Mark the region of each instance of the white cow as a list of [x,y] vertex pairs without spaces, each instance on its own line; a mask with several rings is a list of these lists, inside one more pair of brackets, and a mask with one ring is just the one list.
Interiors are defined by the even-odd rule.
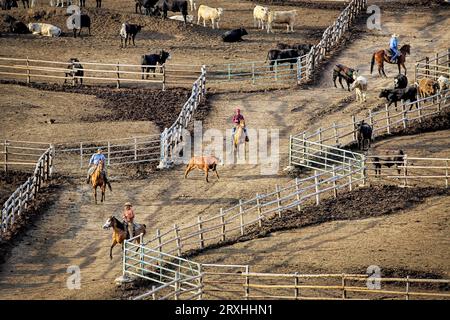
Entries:
[[356,101],[362,102],[366,102],[367,83],[367,79],[365,77],[354,74],[353,77],[355,80],[352,84],[350,89],[355,90],[356,94]]
[[267,33],[272,32],[273,34],[272,25],[274,23],[286,23],[287,25],[287,29],[288,33],[289,31],[293,32],[295,30],[293,29],[297,16],[297,10],[292,10],[288,11],[273,11],[269,12],[268,16],[267,29]]
[[44,23],[29,23],[28,26],[29,31],[33,34],[39,34],[44,36],[53,37],[59,37],[61,34],[61,29],[53,25]]
[[223,13],[223,9],[221,8],[212,8],[201,4],[198,10],[198,19],[197,24],[200,24],[200,19],[203,18],[203,24],[205,28],[206,26],[206,20],[211,20],[212,24],[212,28],[213,30],[216,22],[217,28],[219,28],[219,22],[221,17]]
[[[190,6],[191,11],[193,11],[197,9],[197,8],[195,0],[189,0]],[[183,21],[184,23],[184,20]]]
[[441,92],[450,88],[450,80],[447,78],[441,75],[437,80],[437,81],[439,85],[439,93],[443,93]]
[[267,24],[268,17],[269,11],[269,9],[270,8],[257,5],[256,5],[253,11],[254,25],[254,26],[262,29],[263,31],[264,29],[264,24]]

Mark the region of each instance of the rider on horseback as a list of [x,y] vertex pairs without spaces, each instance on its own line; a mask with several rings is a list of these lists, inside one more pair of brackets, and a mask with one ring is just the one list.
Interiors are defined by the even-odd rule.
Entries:
[[[240,109],[236,107],[235,114],[233,117],[232,121],[235,126],[234,125],[232,133],[234,137],[237,127],[240,123],[240,121],[245,121],[244,117],[243,116],[240,112]],[[247,143],[249,140],[247,132],[247,130],[244,126],[245,140]]]
[[[97,166],[100,161],[103,161],[103,164],[106,164],[106,157],[103,155],[101,147],[97,151],[97,153],[93,154],[90,160],[89,164],[90,168],[88,170],[88,174],[86,182],[89,184],[91,175],[93,174]],[[111,188],[104,165],[103,170],[103,177],[105,181],[106,184]]]
[[123,218],[123,222],[125,226],[125,230],[127,231],[127,237],[125,238],[129,239],[133,237],[134,235],[134,221],[135,215],[134,211],[130,202],[128,202],[124,204],[124,209],[122,217]]
[[390,40],[390,48],[392,52],[391,63],[396,63],[397,61],[397,59],[401,54],[398,49],[398,37],[400,37],[396,34],[393,34]]

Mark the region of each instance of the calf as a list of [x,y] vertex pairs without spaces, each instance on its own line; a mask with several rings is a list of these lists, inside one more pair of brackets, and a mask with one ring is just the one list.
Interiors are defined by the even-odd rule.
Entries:
[[358,72],[353,69],[348,67],[340,64],[338,64],[334,67],[333,72],[333,82],[335,87],[337,87],[336,84],[336,79],[339,78],[339,82],[343,90],[345,88],[344,87],[342,83],[342,78],[346,81],[348,89],[349,92],[350,90],[350,85],[354,82],[354,78],[353,77],[354,73]]
[[44,36],[53,37],[58,37],[62,34],[61,29],[53,25],[44,23],[30,23],[27,25],[30,32],[34,34],[39,34]]
[[[408,101],[413,102],[417,101],[417,88],[414,86],[409,86],[409,87],[402,89],[383,89],[380,93],[379,98],[385,97],[388,102],[388,107],[393,103],[395,104],[395,108],[397,111],[397,102],[402,100],[404,101]],[[409,110],[411,110],[413,106],[412,104]]]
[[12,33],[21,34],[25,34],[30,33],[29,29],[28,29],[27,25],[22,22],[17,20],[13,17],[9,15],[8,15],[4,18],[4,22],[7,23],[9,23],[9,31]]
[[381,167],[384,166],[390,168],[393,166],[395,166],[397,170],[398,174],[400,174],[402,170],[398,167],[404,164],[404,154],[403,150],[399,150],[397,151],[383,151],[379,154],[371,157],[372,158],[372,162],[375,168],[375,175],[378,176],[381,174]]
[[64,84],[65,84],[68,78],[72,78],[74,82],[73,83],[73,84],[78,83],[79,80],[80,85],[82,85],[84,73],[82,65],[78,62],[81,62],[76,58],[72,58],[68,60],[70,64],[68,65],[67,69],[71,69],[73,70],[65,73],[65,77]]
[[135,38],[137,34],[142,28],[142,26],[140,25],[133,24],[123,23],[121,27],[120,33],[121,43],[121,49],[123,46],[123,39],[126,47],[127,43],[127,39],[128,40],[128,44],[131,44],[131,40],[133,42],[133,46],[135,46]]
[[184,178],[186,179],[191,170],[197,169],[203,171],[204,171],[205,174],[206,182],[210,182],[208,180],[208,176],[209,170],[211,170],[215,172],[218,180],[219,176],[217,170],[217,166],[220,162],[218,158],[214,156],[195,156],[190,159],[185,171]]
[[13,8],[17,8],[18,6],[17,1],[15,0],[2,0],[0,3],[2,10],[9,10]]
[[408,80],[406,76],[402,74],[398,74],[394,79],[394,88],[397,89],[402,89],[406,88],[408,84]]
[[164,65],[166,61],[171,59],[171,55],[167,52],[163,50],[161,50],[159,54],[156,54],[144,55],[141,57],[142,73],[142,79],[144,79],[144,74],[147,74],[146,77],[148,79],[150,69],[153,73],[153,77],[155,77],[155,70],[157,65]]
[[211,20],[212,25],[212,29],[214,29],[215,24],[215,22],[218,29],[219,27],[219,22],[221,17],[223,13],[223,9],[221,8],[212,8],[205,5],[200,5],[199,9],[198,10],[198,19],[197,24],[200,24],[200,19],[203,18],[203,24],[205,28],[206,26],[206,20]]
[[278,43],[276,47],[277,49],[281,50],[290,49],[294,49],[298,51],[300,55],[304,55],[310,52],[310,51],[313,46],[312,44],[297,44],[291,45],[283,43]]
[[155,12],[157,13],[161,13],[162,11],[162,16],[164,20],[165,18],[166,20],[168,11],[177,12],[181,12],[184,18],[184,24],[188,23],[187,22],[186,18],[188,11],[188,5],[186,0],[160,0],[156,3],[155,8]]
[[264,27],[264,24],[266,24],[268,20],[269,8],[258,5],[256,5],[253,11],[254,26],[262,29],[263,31]]
[[224,42],[234,42],[243,41],[242,36],[247,35],[248,35],[247,31],[243,28],[241,27],[240,29],[236,29],[225,32],[221,37]]
[[439,93],[442,94],[446,89],[447,91],[450,87],[450,80],[447,78],[443,76],[440,76],[437,81],[438,81],[439,87]]
[[273,70],[273,66],[276,62],[279,64],[286,63],[290,63],[290,69],[293,69],[293,64],[297,63],[298,61],[298,57],[300,57],[300,55],[297,50],[292,49],[282,50],[274,49],[269,50],[269,51],[267,55],[266,62],[269,61],[270,69],[272,72]]
[[355,90],[356,94],[356,100],[360,102],[366,102],[367,81],[366,77],[361,76],[357,76],[356,73],[353,75],[355,81],[352,84],[350,89]]
[[[83,14],[79,15],[79,23],[78,36],[82,35],[81,34],[81,31],[83,27],[88,28],[88,34],[91,35],[91,21],[90,17],[86,14]],[[74,38],[76,38],[77,28],[75,27],[78,27],[76,23],[75,22],[76,17],[77,16],[73,17],[72,24],[74,26],[73,31]]]
[[287,27],[287,32],[291,31],[291,32],[295,31],[293,29],[296,19],[297,15],[297,10],[292,10],[288,11],[275,11],[269,12],[268,16],[267,27],[267,33],[272,32],[273,34],[272,25],[274,23],[286,23]]
[[145,14],[148,15],[149,15],[151,10],[158,1],[159,0],[135,0],[135,13],[138,13],[138,8],[141,15],[142,13],[142,7],[146,8],[145,9]]
[[372,137],[373,127],[366,123],[365,123],[363,119],[361,122],[356,125],[356,139],[358,144],[358,148],[361,150],[365,150],[365,141],[367,141],[367,150],[368,148],[369,150],[372,139]]
[[427,78],[423,78],[419,81],[418,86],[418,91],[421,98],[424,98],[435,95],[438,91],[439,89],[439,85],[437,81],[432,79]]

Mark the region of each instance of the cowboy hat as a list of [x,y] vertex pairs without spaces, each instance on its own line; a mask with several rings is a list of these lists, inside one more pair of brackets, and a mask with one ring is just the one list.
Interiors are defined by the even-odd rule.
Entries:
[[133,205],[129,202],[126,202],[124,205],[124,207],[130,206],[131,208],[132,206]]
[[103,151],[100,147],[99,149],[98,147],[97,152],[102,152]]
[[391,37],[398,38],[399,36],[399,35],[395,33],[391,35],[393,36]]

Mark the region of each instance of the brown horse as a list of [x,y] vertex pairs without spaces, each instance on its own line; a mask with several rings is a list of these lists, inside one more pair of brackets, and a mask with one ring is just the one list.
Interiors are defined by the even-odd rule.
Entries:
[[[371,75],[373,71],[374,63],[376,62],[378,66],[378,71],[380,76],[382,76],[387,77],[384,70],[384,62],[388,63],[393,64],[390,60],[390,58],[386,53],[384,49],[378,51],[373,54],[371,62]],[[397,63],[399,72],[401,75],[401,71],[400,66],[401,68],[402,66],[405,71],[405,76],[407,72],[406,66],[405,68],[406,56],[408,54],[410,54],[410,46],[409,44],[405,44],[399,50],[401,54],[397,59]]]
[[[103,174],[104,162],[100,160],[95,170],[92,174],[91,176],[91,180],[93,191],[95,202],[96,205],[97,203],[97,187],[100,187],[101,191],[101,202],[105,201],[106,182]],[[112,191],[110,185],[108,184],[110,191]]]
[[[122,252],[123,250],[123,244],[125,240],[127,235],[127,231],[124,224],[115,217],[111,215],[107,220],[105,224],[103,225],[103,229],[108,229],[112,227],[113,229],[112,239],[112,243],[110,249],[110,259],[112,259],[112,249],[118,244],[122,244]],[[146,224],[135,224],[135,233],[132,237],[142,234],[142,238],[146,233]],[[135,239],[136,243],[140,244],[140,237]]]
[[195,156],[190,159],[190,160],[186,168],[184,178],[186,179],[190,171],[197,169],[204,171],[206,179],[206,182],[210,182],[208,180],[209,169],[215,172],[218,179],[219,179],[219,176],[217,170],[217,165],[219,161],[219,159],[214,156]]

